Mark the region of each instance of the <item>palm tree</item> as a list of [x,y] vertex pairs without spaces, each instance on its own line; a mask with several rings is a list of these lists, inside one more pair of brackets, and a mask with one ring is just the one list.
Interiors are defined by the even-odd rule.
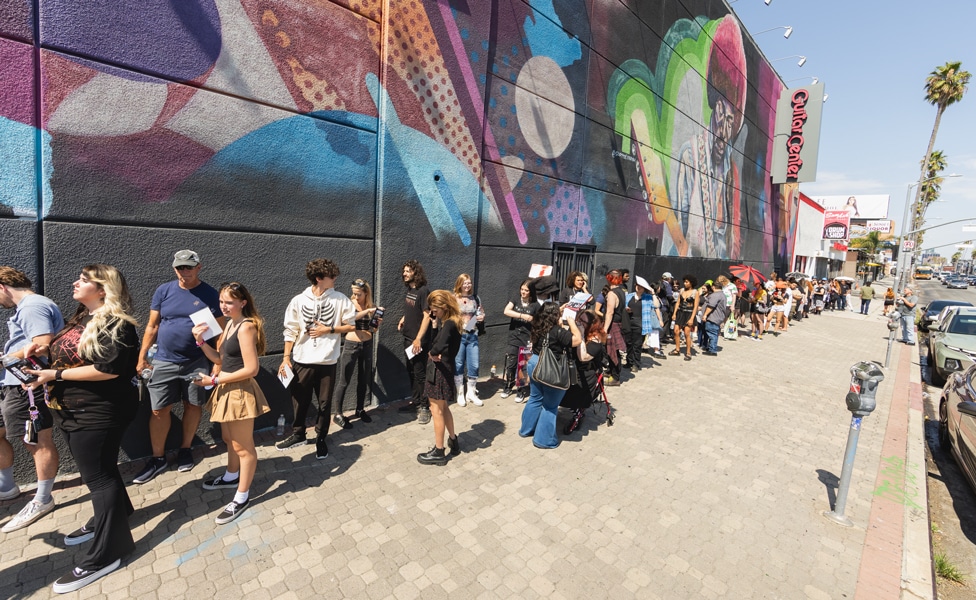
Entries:
[[952,255],[950,260],[952,264],[954,264],[961,258],[962,254],[961,252],[957,251]]
[[[944,65],[935,69],[926,79],[925,86],[925,100],[937,107],[937,113],[920,174],[919,181],[924,180],[930,161],[942,116],[947,107],[961,100],[967,90],[971,76],[969,72],[961,70],[961,61],[948,62]],[[919,202],[923,186],[919,185],[916,189],[915,203]]]
[[971,253],[971,258],[972,260],[976,260],[976,249],[973,249]]
[[853,238],[850,242],[849,246],[863,251],[870,256],[876,255],[878,250],[883,244],[882,240],[880,238],[880,233],[876,231],[870,231],[865,237]]

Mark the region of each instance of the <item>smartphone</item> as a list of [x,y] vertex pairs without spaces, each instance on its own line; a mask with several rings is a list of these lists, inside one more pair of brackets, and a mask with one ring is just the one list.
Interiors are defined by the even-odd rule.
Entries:
[[379,325],[379,320],[383,317],[385,310],[383,307],[377,307],[369,323],[369,329],[376,329]]
[[28,384],[32,383],[37,380],[37,376],[27,373],[26,370],[38,370],[43,369],[45,365],[37,357],[18,358],[6,355],[3,359],[3,367],[16,377],[21,383]]

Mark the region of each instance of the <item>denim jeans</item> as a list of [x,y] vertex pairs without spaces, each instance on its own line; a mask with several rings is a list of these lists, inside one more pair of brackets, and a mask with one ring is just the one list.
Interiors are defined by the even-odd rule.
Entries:
[[707,342],[707,351],[717,353],[718,349],[718,338],[720,333],[721,325],[708,321],[705,322],[705,327]]
[[[558,407],[566,391],[543,385],[531,380],[530,385],[530,394],[523,410],[519,435],[523,437],[533,436],[533,442],[536,447],[551,449],[558,446],[559,442],[556,432],[556,424]],[[533,354],[529,360],[527,367],[530,378],[540,356]]]
[[869,313],[869,309],[871,301],[871,299],[863,299],[862,297],[860,307],[860,313],[866,315]]
[[460,348],[456,357],[455,370],[455,375],[459,376],[464,375],[466,362],[467,377],[470,379],[477,379],[479,368],[479,351],[478,336],[477,331],[462,333]]
[[902,341],[906,343],[916,343],[915,332],[915,315],[913,310],[911,313],[901,315],[902,333]]

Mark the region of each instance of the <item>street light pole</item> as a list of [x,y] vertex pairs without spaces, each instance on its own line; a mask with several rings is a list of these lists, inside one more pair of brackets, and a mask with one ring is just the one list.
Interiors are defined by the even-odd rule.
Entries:
[[[906,253],[904,246],[905,238],[908,233],[908,226],[909,210],[911,207],[911,214],[914,215],[915,202],[911,201],[911,193],[912,189],[925,183],[932,180],[953,177],[961,177],[957,174],[950,174],[945,176],[936,176],[924,179],[908,184],[906,195],[904,214],[901,226],[901,232],[899,238],[899,249],[898,260],[896,264],[897,272],[897,276],[895,290],[897,294],[902,293],[908,280],[905,272],[910,264],[905,258],[912,253],[910,252]],[[914,231],[910,233],[916,233],[919,231]]]

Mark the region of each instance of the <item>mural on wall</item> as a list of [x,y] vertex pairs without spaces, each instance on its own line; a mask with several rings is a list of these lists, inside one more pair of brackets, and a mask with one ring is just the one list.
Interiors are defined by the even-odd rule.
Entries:
[[[554,241],[626,249],[657,238],[661,254],[777,263],[789,246],[790,218],[779,189],[767,183],[774,105],[782,85],[731,16],[698,14],[719,5],[699,1],[630,9],[617,0],[396,0],[383,15],[381,0],[150,0],[127,6],[111,0],[46,0],[39,5],[40,63],[35,69],[29,26],[0,31],[0,206],[0,210],[20,217],[86,219],[124,223],[189,223],[200,206],[216,206],[223,198],[249,216],[232,225],[241,229],[277,227],[323,234],[372,235],[376,196],[392,185],[404,191],[399,197],[445,248],[472,246],[480,237],[501,245],[547,247]],[[32,19],[27,0],[4,3],[1,24]]]

